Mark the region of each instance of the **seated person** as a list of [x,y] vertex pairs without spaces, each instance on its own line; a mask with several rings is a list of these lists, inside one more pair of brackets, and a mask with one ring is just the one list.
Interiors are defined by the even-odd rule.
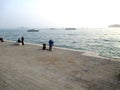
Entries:
[[20,38],[18,38],[17,42],[14,44],[19,46],[22,45]]
[[20,43],[21,42],[20,39],[19,37],[17,42]]
[[1,42],[4,42],[3,38],[0,37]]

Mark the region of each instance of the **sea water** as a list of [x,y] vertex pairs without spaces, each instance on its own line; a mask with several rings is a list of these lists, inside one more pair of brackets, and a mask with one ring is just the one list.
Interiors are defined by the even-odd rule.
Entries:
[[65,30],[61,29],[49,30],[48,29],[44,30],[40,29],[39,32],[27,32],[27,30],[20,30],[16,29],[12,30],[6,29],[3,30],[2,28],[0,31],[0,36],[4,38],[4,39],[11,40],[15,41],[22,36],[24,36],[25,40],[25,42],[36,44],[41,44],[45,43],[48,44],[48,42],[50,39],[54,40],[54,45],[57,47],[61,47],[75,50],[90,51],[95,52],[102,56],[109,58],[120,58],[120,28],[101,28],[97,29],[93,28],[80,28],[82,29],[72,30]]

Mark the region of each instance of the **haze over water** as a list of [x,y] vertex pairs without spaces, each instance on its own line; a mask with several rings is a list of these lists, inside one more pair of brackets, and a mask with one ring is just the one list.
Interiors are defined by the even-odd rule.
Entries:
[[79,28],[83,27],[96,28],[101,28],[106,27],[112,24],[120,24],[120,15],[119,11],[120,5],[119,6],[120,0],[0,0],[0,28],[14,28],[23,26],[27,27],[36,28],[41,28],[46,27],[44,28],[57,27],[74,27]]

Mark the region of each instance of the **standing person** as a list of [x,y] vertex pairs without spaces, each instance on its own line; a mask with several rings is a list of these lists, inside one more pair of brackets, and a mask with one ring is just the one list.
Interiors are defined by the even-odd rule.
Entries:
[[23,46],[24,44],[24,37],[22,35],[21,40]]
[[52,51],[52,47],[54,44],[53,40],[49,40],[49,50]]

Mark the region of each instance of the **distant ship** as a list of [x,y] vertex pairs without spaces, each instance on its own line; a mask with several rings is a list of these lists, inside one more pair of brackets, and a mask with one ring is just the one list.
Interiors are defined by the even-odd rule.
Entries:
[[39,30],[34,29],[30,29],[26,32],[39,32]]
[[65,30],[76,30],[76,28],[65,28]]

